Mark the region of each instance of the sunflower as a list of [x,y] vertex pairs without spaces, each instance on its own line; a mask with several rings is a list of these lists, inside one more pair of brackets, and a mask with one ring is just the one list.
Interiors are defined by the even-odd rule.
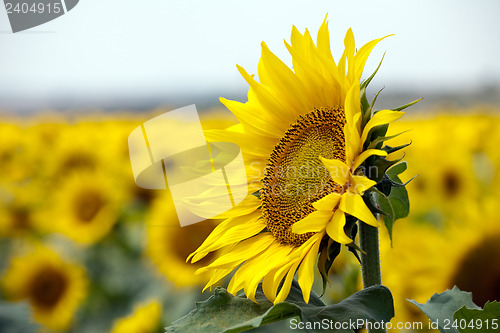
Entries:
[[250,194],[240,205],[220,216],[226,218],[188,259],[197,262],[213,251],[224,248],[225,253],[209,265],[198,270],[199,273],[212,272],[207,288],[237,268],[228,286],[228,291],[234,294],[242,288],[252,301],[260,280],[266,297],[275,303],[283,301],[288,295],[294,275],[298,270],[298,280],[304,299],[308,303],[314,278],[314,265],[323,240],[328,238],[340,244],[353,243],[345,220],[358,219],[376,228],[380,224],[362,199],[362,194],[377,183],[368,178],[362,167],[367,158],[387,155],[386,151],[369,146],[372,130],[396,120],[404,114],[400,111],[382,110],[372,114],[363,112],[361,102],[367,82],[360,82],[364,66],[371,51],[382,38],[371,41],[355,52],[354,36],[350,28],[347,32],[344,41],[345,49],[337,65],[331,53],[327,18],[319,29],[316,46],[307,29],[303,35],[293,26],[290,44],[285,44],[292,57],[293,71],[270,51],[266,44],[262,42],[262,53],[258,68],[259,82],[238,65],[237,68],[250,87],[246,104],[221,98],[222,103],[237,117],[240,123],[225,130],[208,131],[208,139],[212,141],[233,141],[241,147],[246,163]]
[[62,331],[68,328],[80,303],[84,300],[88,283],[83,268],[75,264],[64,261],[59,255],[47,247],[38,246],[32,251],[23,256],[12,257],[10,264],[1,280],[1,284],[5,295],[10,299],[14,301],[28,300],[33,310],[34,319],[52,330]]
[[51,199],[51,203],[39,214],[40,225],[48,231],[61,233],[79,243],[86,245],[93,244],[107,235],[119,217],[121,206],[126,198],[125,192],[106,175],[98,172],[80,172],[67,177],[60,188],[56,190]]
[[207,279],[208,274],[195,275],[195,271],[203,265],[209,257],[193,266],[185,262],[185,258],[200,245],[203,241],[214,229],[214,222],[209,220],[183,227],[180,226],[172,200],[169,192],[163,192],[153,203],[147,218],[146,217],[147,229],[146,254],[162,275],[179,287],[200,285]]
[[161,304],[156,300],[151,300],[147,302],[136,306],[132,314],[116,320],[110,332],[113,333],[156,333],[162,331],[161,324]]
[[427,322],[427,318],[413,305],[405,299],[413,299],[420,303],[424,303],[435,293],[440,293],[455,286],[472,293],[473,301],[481,307],[488,301],[500,301],[500,267],[498,260],[500,253],[500,221],[497,214],[498,206],[498,197],[489,197],[483,203],[471,202],[461,207],[461,213],[465,218],[459,223],[445,223],[446,227],[441,231],[429,224],[408,222],[403,225],[396,225],[394,242],[391,249],[389,239],[381,240],[381,251],[382,273],[384,277],[384,283],[392,292],[394,299],[396,317],[392,320],[398,322],[405,322],[419,320]]

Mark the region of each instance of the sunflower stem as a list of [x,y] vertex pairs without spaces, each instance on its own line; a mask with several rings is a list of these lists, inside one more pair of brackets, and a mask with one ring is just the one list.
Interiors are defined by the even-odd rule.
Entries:
[[[374,227],[360,221],[359,226],[359,235],[360,247],[365,253],[361,253],[361,261],[363,285],[366,288],[376,285],[381,285],[381,273],[380,264],[379,243],[378,228]],[[367,333],[385,333],[386,329],[369,329]]]

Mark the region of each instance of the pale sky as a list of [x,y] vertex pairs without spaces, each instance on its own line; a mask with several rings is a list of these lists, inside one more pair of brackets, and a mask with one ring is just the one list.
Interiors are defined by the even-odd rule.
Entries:
[[378,44],[364,74],[370,75],[385,51],[387,56],[374,84],[389,90],[415,87],[429,91],[442,89],[449,91],[476,89],[487,83],[500,84],[500,0],[448,0],[316,1],[254,1],[80,0],[79,4],[67,14],[51,22],[20,33],[11,34],[5,10],[0,9],[0,97],[5,101],[18,97],[28,101],[48,100],[60,97],[80,99],[95,96],[121,96],[143,98],[150,96],[173,96],[180,93],[186,96],[207,92],[232,90],[246,92],[247,86],[236,70],[235,64],[240,64],[251,73],[256,73],[261,41],[265,41],[271,49],[287,63],[291,63],[282,39],[289,41],[292,24],[302,31],[307,27],[314,36],[324,17],[328,12],[334,57],[338,59],[342,51],[344,33],[352,26],[358,47],[371,40],[389,34],[396,34]]

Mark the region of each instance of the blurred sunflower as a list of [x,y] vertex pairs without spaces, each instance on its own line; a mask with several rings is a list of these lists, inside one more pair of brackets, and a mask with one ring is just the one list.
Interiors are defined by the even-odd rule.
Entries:
[[156,300],[153,300],[136,306],[132,314],[116,320],[114,323],[110,333],[159,333],[164,331],[161,325],[161,314],[162,308],[160,303]]
[[180,226],[170,194],[164,191],[153,203],[147,218],[146,217],[147,229],[147,237],[146,254],[157,268],[159,272],[178,287],[200,285],[208,279],[208,274],[195,275],[195,271],[199,268],[208,263],[212,256],[207,256],[207,258],[194,265],[186,263],[186,257],[195,250],[214,229],[214,221],[209,220],[180,228]]
[[[356,52],[353,33],[349,28],[344,40],[345,49],[337,65],[331,53],[327,18],[319,29],[316,46],[307,29],[303,35],[294,26],[291,35],[291,45],[285,44],[292,57],[293,72],[262,43],[262,53],[258,68],[260,83],[238,65],[238,70],[250,86],[247,103],[242,103],[221,99],[222,103],[237,117],[240,123],[225,130],[208,131],[207,136],[210,141],[232,141],[240,146],[245,156],[252,192],[239,207],[225,214],[228,219],[221,223],[200,247],[189,258],[195,263],[211,252],[225,247],[229,250],[208,266],[198,270],[199,273],[212,272],[209,287],[238,267],[227,289],[234,294],[242,288],[250,299],[255,300],[255,292],[261,279],[265,296],[276,304],[288,296],[294,274],[298,271],[298,281],[303,293],[304,300],[308,302],[314,278],[314,267],[322,239],[330,237],[333,241],[344,244],[352,243],[349,230],[345,230],[347,214],[375,227],[380,225],[360,196],[376,183],[366,177],[359,166],[371,155],[386,156],[387,152],[377,149],[365,149],[365,142],[374,127],[387,124],[400,118],[404,112],[385,110],[376,112],[369,121],[362,116],[360,93],[363,68],[372,49],[382,38],[369,42]],[[281,290],[277,293],[282,280]]]
[[[436,117],[427,117],[409,118],[390,127],[392,133],[400,133],[403,129],[414,128],[418,130],[405,133],[394,139],[393,143],[400,144],[412,141],[412,145],[405,150],[409,173],[419,175],[407,186],[412,198],[412,215],[432,215],[440,224],[445,217],[452,222],[462,219],[461,212],[455,208],[472,201],[477,201],[489,193],[496,190],[493,184],[495,174],[495,165],[500,165],[500,160],[496,158],[491,138],[485,138],[485,133],[491,133],[495,132],[494,128],[500,124],[498,117],[477,114],[459,115],[447,115],[443,114]],[[436,147],[447,145],[447,149],[443,150]]]
[[21,188],[15,187],[7,191],[7,190],[3,193],[0,192],[0,237],[11,237],[24,236],[34,231],[37,227],[37,223],[35,217],[35,211],[39,205],[38,187],[31,186],[28,188]]
[[65,179],[61,187],[55,190],[50,204],[45,211],[41,212],[40,219],[43,226],[47,231],[61,233],[79,243],[89,245],[98,241],[108,234],[117,220],[126,196],[121,187],[110,180],[107,174],[96,172],[82,172],[73,174]]
[[394,297],[396,312],[395,321],[411,321],[418,320],[427,321],[420,311],[404,299],[414,299],[418,302],[424,303],[435,293],[439,293],[456,286],[463,290],[472,292],[474,302],[481,307],[487,301],[500,300],[500,265],[498,259],[500,255],[500,220],[497,213],[498,209],[498,197],[489,197],[480,205],[474,201],[461,207],[460,211],[464,216],[460,223],[447,223],[443,231],[439,231],[429,224],[417,223],[407,223],[395,226],[393,248],[389,247],[391,242],[387,239],[381,241],[381,251],[382,271],[384,278],[384,284],[389,287]]
[[12,258],[8,267],[1,280],[1,284],[6,297],[14,301],[28,300],[33,310],[33,316],[36,321],[55,331],[64,331],[69,327],[77,309],[86,296],[88,282],[83,267],[65,261],[53,251],[45,247],[37,246],[34,250],[23,256],[17,256]]

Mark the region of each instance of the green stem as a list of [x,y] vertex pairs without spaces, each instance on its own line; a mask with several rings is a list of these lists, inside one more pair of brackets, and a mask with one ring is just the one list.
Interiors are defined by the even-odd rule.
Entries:
[[[366,254],[361,254],[362,277],[364,289],[375,285],[381,285],[381,271],[380,266],[379,243],[378,229],[362,222],[359,222],[359,235],[360,247]],[[373,329],[368,331],[368,333],[385,333],[386,329]]]

